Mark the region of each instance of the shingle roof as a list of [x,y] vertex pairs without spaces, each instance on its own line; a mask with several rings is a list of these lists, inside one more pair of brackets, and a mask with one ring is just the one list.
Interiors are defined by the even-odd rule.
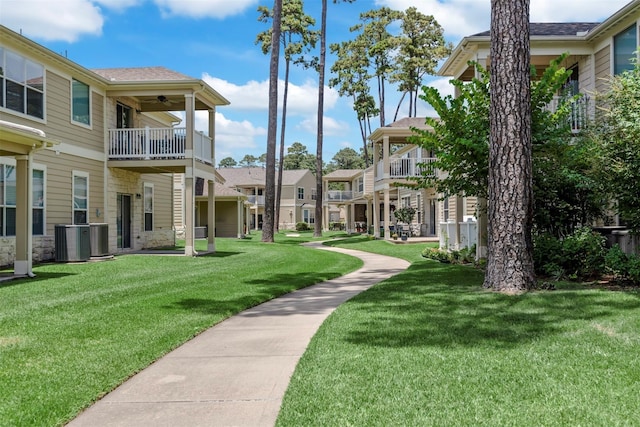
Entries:
[[[256,186],[264,186],[266,182],[266,172],[265,168],[259,167],[241,167],[237,168],[218,168],[217,171],[225,180],[225,184],[229,187],[246,186],[258,185]],[[310,171],[305,169],[299,170],[283,170],[283,185],[289,185],[297,183],[305,174],[310,173]]]
[[112,68],[92,69],[92,71],[111,81],[148,81],[152,80],[165,81],[170,81],[195,80],[188,76],[161,66],[156,66],[154,67],[118,68]]
[[329,180],[334,179],[351,179],[359,174],[360,174],[364,171],[361,169],[339,169],[325,175],[324,174],[324,178]]
[[[584,35],[583,33],[590,31],[599,25],[599,23],[530,23],[530,36],[573,36]],[[475,34],[471,37],[490,36],[490,31],[488,30],[483,32]]]
[[427,129],[429,125],[426,125],[426,117],[406,117],[401,119],[387,125],[387,127],[410,128],[410,127]]

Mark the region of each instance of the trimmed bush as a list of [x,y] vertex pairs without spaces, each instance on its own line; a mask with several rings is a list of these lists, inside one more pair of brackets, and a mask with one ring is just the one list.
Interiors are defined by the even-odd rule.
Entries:
[[305,222],[299,222],[297,223],[296,224],[296,231],[308,231],[311,229],[309,225]]

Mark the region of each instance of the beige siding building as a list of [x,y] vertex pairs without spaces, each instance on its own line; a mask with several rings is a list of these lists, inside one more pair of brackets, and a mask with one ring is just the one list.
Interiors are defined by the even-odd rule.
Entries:
[[[70,231],[79,242],[71,257],[86,258],[85,237],[94,224],[107,233],[100,235],[101,255],[128,252],[146,248],[174,245],[174,174],[183,174],[185,205],[180,218],[185,224],[185,254],[194,255],[196,180],[201,179],[209,190],[205,203],[211,216],[215,210],[214,123],[216,106],[229,104],[227,100],[204,82],[161,67],[89,70],[0,25],[0,66],[2,70],[0,106],[0,268],[13,268],[15,275],[32,275],[32,262],[68,259]],[[197,110],[207,111],[209,116],[207,135],[194,129],[194,115]],[[208,237],[208,250],[215,250],[214,236],[211,232]],[[174,115],[173,111],[183,112],[184,120]],[[95,239],[89,241],[93,255]]]
[[[279,216],[279,229],[294,229],[297,222],[304,222],[311,225],[315,223],[315,176],[308,170],[283,170]],[[264,199],[266,180],[266,172],[264,168],[258,167],[242,167],[238,168],[222,168],[216,169],[224,180],[224,185],[241,193],[248,198],[245,206],[244,225],[247,231],[261,229],[264,212]]]

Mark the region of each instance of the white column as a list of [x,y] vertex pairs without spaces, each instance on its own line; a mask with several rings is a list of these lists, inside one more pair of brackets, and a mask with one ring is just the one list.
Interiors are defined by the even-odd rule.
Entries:
[[193,139],[195,120],[194,116],[195,112],[194,98],[192,94],[185,94],[185,121],[186,127],[185,150],[185,158],[191,159],[190,165],[185,168],[185,191],[184,195],[185,207],[185,255],[190,256],[196,255],[195,244],[195,179],[194,172]]
[[374,191],[373,194],[373,225],[374,231],[373,235],[377,238],[384,237],[384,233],[380,237],[380,222],[379,213],[380,199],[378,191]]
[[384,229],[384,239],[390,239],[391,235],[389,226],[391,225],[390,216],[390,198],[389,189],[384,189],[383,195],[384,205],[383,209],[384,217],[383,219],[385,224]]

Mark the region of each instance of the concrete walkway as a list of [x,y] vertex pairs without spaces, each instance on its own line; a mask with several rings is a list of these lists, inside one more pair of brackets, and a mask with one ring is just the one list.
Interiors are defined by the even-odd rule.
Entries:
[[364,266],[353,273],[288,294],[245,311],[216,325],[159,360],[120,386],[77,417],[68,426],[155,426],[274,426],[284,394],[296,365],[319,326],[337,306],[373,285],[406,269],[410,263],[400,259],[351,250],[324,246],[315,242],[308,245],[322,249],[344,253],[363,259]]

